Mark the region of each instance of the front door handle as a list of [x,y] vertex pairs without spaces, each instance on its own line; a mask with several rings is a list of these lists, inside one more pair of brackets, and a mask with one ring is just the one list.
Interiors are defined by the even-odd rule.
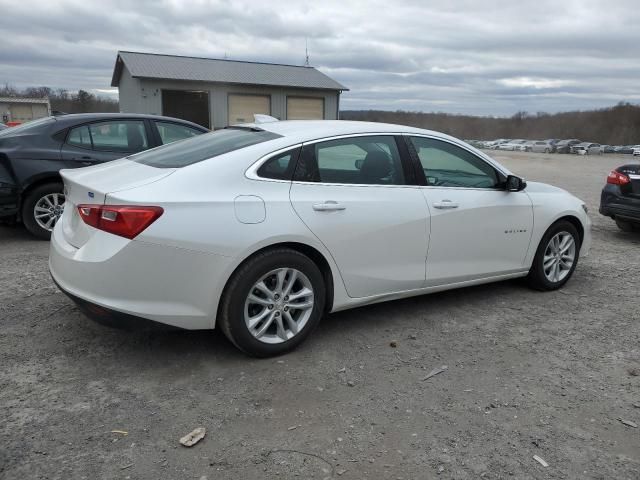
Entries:
[[433,204],[434,208],[439,209],[454,209],[459,207],[459,203],[453,202],[449,200],[442,200],[441,202],[437,202]]
[[346,206],[334,201],[326,201],[322,203],[313,204],[312,208],[316,211],[338,211],[345,210]]

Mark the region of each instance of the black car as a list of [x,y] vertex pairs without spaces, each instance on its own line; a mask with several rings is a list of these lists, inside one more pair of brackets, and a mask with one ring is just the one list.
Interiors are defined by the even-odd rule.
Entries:
[[568,154],[571,150],[571,147],[580,143],[581,143],[581,141],[577,139],[568,139],[566,140],[561,140],[556,143],[556,147],[555,152],[558,153]]
[[640,164],[629,164],[617,168],[610,173],[607,178],[607,183],[602,191],[599,212],[603,215],[608,216],[615,220],[618,227],[624,231],[629,231],[640,230]]
[[5,130],[0,132],[0,219],[19,219],[31,233],[41,238],[48,239],[52,229],[61,214],[64,202],[63,187],[58,170],[83,167],[113,160],[161,145],[208,132],[206,128],[190,122],[173,118],[150,115],[108,113],[110,114],[75,114],[47,117]]

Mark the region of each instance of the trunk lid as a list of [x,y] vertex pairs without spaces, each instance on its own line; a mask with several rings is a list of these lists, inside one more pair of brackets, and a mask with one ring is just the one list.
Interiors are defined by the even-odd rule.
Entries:
[[631,183],[621,187],[621,193],[625,196],[629,196],[637,198],[640,198],[640,164],[629,164],[617,168],[616,171],[623,174],[627,175],[630,179]]
[[65,206],[63,215],[61,219],[63,236],[67,242],[77,248],[82,247],[91,237],[95,229],[85,224],[78,213],[77,206],[81,204],[104,204],[107,195],[119,191],[127,190],[155,182],[173,173],[177,169],[167,168],[155,168],[125,159],[121,159],[103,164],[85,168],[60,170],[64,182],[65,194]]

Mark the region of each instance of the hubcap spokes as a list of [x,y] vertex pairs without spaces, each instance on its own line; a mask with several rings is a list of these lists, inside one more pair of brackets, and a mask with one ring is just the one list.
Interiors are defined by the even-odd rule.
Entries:
[[249,292],[245,301],[244,313],[245,323],[251,334],[257,339],[265,343],[275,344],[284,342],[292,338],[303,329],[312,314],[314,303],[314,294],[312,285],[308,277],[298,270],[291,268],[281,268],[269,272],[257,281]]
[[50,193],[40,198],[36,203],[34,207],[34,217],[38,225],[42,228],[48,231],[52,231],[55,225],[63,213],[65,198],[62,193]]
[[574,238],[569,232],[560,232],[551,238],[545,250],[543,258],[543,268],[546,278],[551,282],[556,283],[565,279],[571,270],[575,261],[576,247]]

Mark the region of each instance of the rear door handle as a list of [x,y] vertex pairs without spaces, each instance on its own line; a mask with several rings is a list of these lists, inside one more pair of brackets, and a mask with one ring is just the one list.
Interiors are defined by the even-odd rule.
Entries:
[[346,206],[334,201],[326,201],[322,203],[313,204],[312,208],[316,211],[338,211],[345,210]]
[[433,204],[434,208],[439,209],[454,209],[459,207],[459,203],[453,202],[449,200],[442,200],[441,202],[437,202]]

